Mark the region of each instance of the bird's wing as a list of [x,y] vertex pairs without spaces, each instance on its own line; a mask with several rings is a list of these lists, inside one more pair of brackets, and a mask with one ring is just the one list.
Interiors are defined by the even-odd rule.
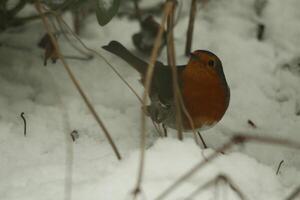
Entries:
[[[160,101],[164,104],[169,104],[174,101],[173,100],[173,86],[172,71],[170,66],[166,66],[161,63],[155,67],[154,72],[152,84],[151,88],[151,92],[152,92],[153,92],[157,95],[158,95]],[[179,65],[181,66],[177,66],[178,79],[179,83],[179,87],[181,87],[182,83],[181,84],[180,74],[183,70],[185,67],[185,65]],[[150,92],[150,97],[151,95],[152,94]]]

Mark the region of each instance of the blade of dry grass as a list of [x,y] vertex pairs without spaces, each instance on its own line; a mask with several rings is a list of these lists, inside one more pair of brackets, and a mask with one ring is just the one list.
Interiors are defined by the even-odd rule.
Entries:
[[[143,95],[142,102],[142,108],[145,109],[147,104],[147,98],[149,93],[150,85],[151,85],[154,68],[154,65],[156,61],[158,54],[159,48],[161,44],[164,28],[163,28],[166,23],[167,17],[169,14],[172,8],[173,4],[174,3],[170,1],[166,1],[164,8],[163,17],[161,21],[160,28],[157,34],[152,51],[149,64],[147,70],[145,78],[145,83],[144,85],[145,89]],[[146,133],[146,119],[145,110],[142,110],[141,115],[141,132],[140,153],[140,158],[138,174],[137,182],[133,193],[135,199],[141,190],[141,186],[143,179],[144,169],[145,159],[145,155]]]
[[199,170],[217,157],[220,153],[232,148],[233,145],[252,141],[269,144],[274,144],[284,146],[291,148],[300,149],[300,144],[293,141],[286,140],[282,139],[273,138],[260,136],[246,135],[235,135],[229,142],[225,143],[222,147],[218,148],[215,152],[210,155],[204,160],[200,162],[193,167],[179,178],[172,184],[156,197],[155,200],[161,200],[165,198],[166,197],[179,186],[186,180],[189,178]]
[[[73,35],[73,36],[82,46],[84,48],[88,51],[94,55],[95,55],[102,59],[115,73],[125,84],[132,92],[137,98],[141,103],[142,101],[142,100],[137,93],[130,85],[122,76],[115,67],[111,64],[109,62],[107,59],[95,50],[87,46],[72,30],[69,26],[63,19],[60,15],[57,15],[57,13],[53,13],[55,16],[61,29],[64,27],[68,30],[71,35]],[[68,36],[66,33],[65,35],[68,37]],[[69,37],[69,41],[71,41],[70,39]]]
[[184,199],[192,199],[196,197],[199,193],[208,188],[212,186],[216,183],[222,181],[222,180],[229,185],[234,192],[239,196],[241,200],[247,200],[247,199],[244,194],[243,194],[241,190],[230,178],[225,175],[220,174],[218,176],[197,188],[189,195]]
[[178,137],[179,140],[183,140],[182,120],[182,116],[180,106],[180,102],[179,97],[180,93],[178,83],[178,76],[176,66],[176,60],[174,44],[174,36],[173,32],[174,24],[174,16],[176,4],[177,3],[173,0],[173,5],[169,15],[168,14],[167,33],[167,45],[168,61],[168,65],[171,67],[172,71],[172,78],[173,84],[172,82],[173,88],[174,100],[176,111],[176,116],[175,114],[176,120],[176,126]]
[[191,50],[192,41],[193,35],[194,25],[196,13],[197,4],[197,0],[192,0],[190,10],[189,22],[188,24],[187,37],[185,50],[185,54],[188,56],[190,54]]
[[98,124],[104,132],[104,133],[110,144],[116,156],[119,160],[121,160],[121,156],[112,138],[109,133],[104,124],[95,110],[91,103],[82,89],[67,63],[64,58],[60,51],[59,45],[58,44],[52,32],[48,21],[46,16],[43,13],[40,2],[39,0],[35,0],[35,5],[36,9],[40,15],[45,28],[47,32],[50,36],[52,44],[53,44],[58,54],[59,59],[62,61],[63,65],[67,72],[70,78],[78,91],[89,109]]

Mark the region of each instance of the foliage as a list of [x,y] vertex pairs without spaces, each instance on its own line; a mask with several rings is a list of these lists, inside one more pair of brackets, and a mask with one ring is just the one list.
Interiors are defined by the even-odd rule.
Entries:
[[102,26],[106,25],[116,14],[118,11],[120,4],[121,0],[97,0],[97,8],[96,12],[98,23]]
[[[52,10],[59,12],[63,12],[69,10],[74,10],[78,9],[84,5],[82,4],[93,4],[97,5],[96,8],[96,15],[99,23],[102,27],[109,22],[117,13],[120,5],[121,0],[41,0],[41,2],[48,6]],[[10,27],[22,25],[28,21],[39,19],[39,14],[30,15],[32,16],[19,17],[19,12],[22,11],[25,6],[29,4],[33,4],[36,0],[0,0],[0,33]]]

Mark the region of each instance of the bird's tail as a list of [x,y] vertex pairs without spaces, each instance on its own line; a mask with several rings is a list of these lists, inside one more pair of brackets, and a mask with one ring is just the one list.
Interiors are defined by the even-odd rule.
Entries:
[[134,55],[128,50],[120,43],[116,41],[111,41],[108,45],[102,46],[102,48],[116,55],[124,60],[130,65],[143,75],[146,73],[147,68],[148,64],[144,61]]

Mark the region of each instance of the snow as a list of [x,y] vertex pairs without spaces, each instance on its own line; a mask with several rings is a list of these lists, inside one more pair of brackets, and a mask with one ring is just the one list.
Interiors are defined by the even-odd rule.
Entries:
[[[43,66],[42,51],[36,48],[37,43],[44,33],[42,25],[37,21],[22,27],[12,29],[0,34],[0,41],[4,44],[0,48],[0,185],[0,199],[10,200],[17,199],[68,199],[71,189],[71,199],[130,199],[130,195],[136,183],[139,158],[140,104],[137,99],[107,65],[103,60],[96,58],[90,61],[67,60],[111,134],[122,154],[123,160],[117,161],[104,135],[97,125],[72,84],[60,62]],[[147,128],[147,143],[145,176],[142,187],[144,199],[153,199],[188,170],[212,153],[233,135],[239,133],[277,137],[299,142],[300,116],[296,114],[300,109],[299,37],[300,32],[299,13],[300,2],[296,0],[269,0],[261,16],[257,18],[254,8],[254,0],[231,0],[223,1],[211,0],[197,12],[193,44],[192,49],[209,49],[221,58],[231,92],[231,100],[229,108],[222,121],[202,134],[211,149],[203,150],[192,141],[192,135],[187,133],[184,142],[176,141],[175,131],[169,129],[169,138],[160,139],[149,120]],[[221,173],[226,175],[238,186],[248,199],[284,199],[300,182],[300,151],[277,146],[251,143],[219,155],[218,158],[199,171],[172,193],[167,199],[183,199],[198,187],[211,180]],[[101,47],[113,39],[121,42],[127,47],[135,52],[131,39],[132,34],[139,30],[138,23],[123,19],[113,19],[106,27],[100,27],[94,16],[87,19],[85,28],[82,33],[83,40],[87,45],[101,53],[114,65],[140,95],[143,91],[138,74],[123,61],[104,51]],[[184,1],[180,20],[175,29],[177,64],[185,64],[187,59],[183,56],[188,18],[189,1]],[[227,185],[222,183],[200,192],[196,199],[214,199],[218,193],[226,199],[239,199],[235,192]],[[261,42],[256,40],[256,26],[259,21],[266,24],[265,40]],[[73,55],[77,53],[61,37],[59,41],[65,55]],[[23,137],[23,122],[20,116],[21,112],[25,112],[28,127],[27,136]],[[76,129],[80,137],[73,143],[69,134]],[[248,119],[252,120],[257,126],[256,130],[247,124]],[[277,165],[284,160],[280,173],[276,175]],[[159,59],[166,62],[165,49]],[[150,1],[144,0],[144,5],[150,6]]]

